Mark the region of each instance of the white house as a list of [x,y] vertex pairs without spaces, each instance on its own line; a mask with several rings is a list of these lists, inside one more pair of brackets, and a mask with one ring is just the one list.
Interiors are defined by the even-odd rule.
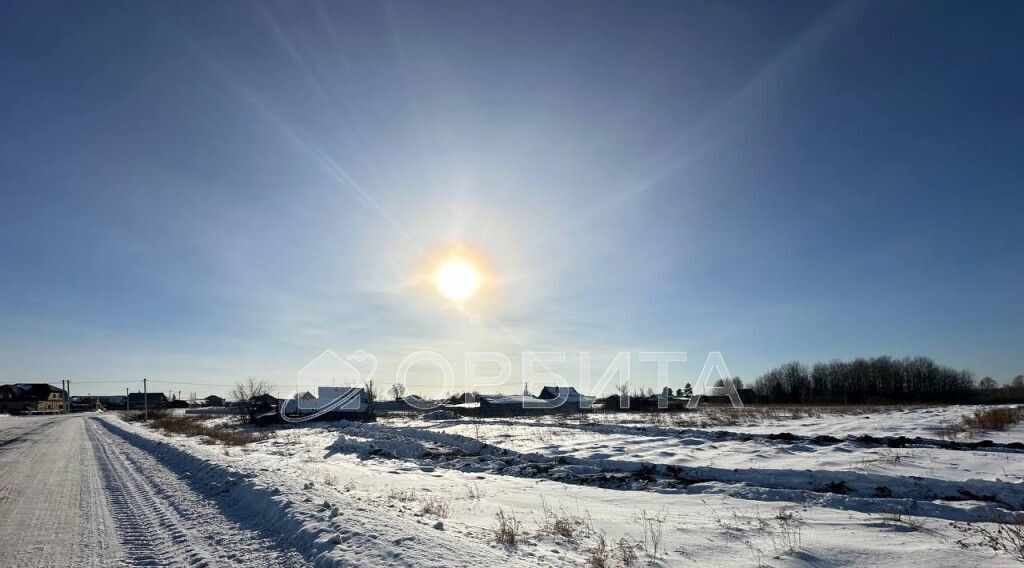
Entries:
[[369,408],[369,401],[365,389],[357,387],[341,387],[319,386],[318,391],[318,396],[313,397],[311,393],[304,393],[297,398],[293,397],[284,402],[284,411],[288,413],[310,414],[324,410],[332,412],[367,412]]

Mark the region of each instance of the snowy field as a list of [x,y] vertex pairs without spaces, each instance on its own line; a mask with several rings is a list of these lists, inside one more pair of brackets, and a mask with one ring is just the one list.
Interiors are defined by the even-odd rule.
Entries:
[[[1009,555],[964,545],[966,523],[992,528],[993,510],[1024,511],[1024,426],[955,439],[947,428],[976,407],[913,408],[725,413],[713,409],[681,414],[607,414],[578,418],[451,419],[383,418],[375,423],[320,423],[279,428],[271,439],[241,447],[224,447],[200,438],[163,434],[107,414],[70,417],[0,417],[0,537],[5,542],[32,541],[0,560],[0,565],[215,565],[438,566],[518,565],[755,566],[1019,566]],[[29,505],[18,493],[48,486],[67,511],[43,512]],[[68,557],[47,553],[45,526],[63,527],[59,544],[73,551]],[[51,449],[69,453],[72,462],[57,468],[43,466]],[[507,520],[501,543],[499,516]]]

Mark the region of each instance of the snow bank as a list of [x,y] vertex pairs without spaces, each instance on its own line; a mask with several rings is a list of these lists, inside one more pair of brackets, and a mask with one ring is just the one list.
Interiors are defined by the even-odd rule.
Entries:
[[[214,501],[221,507],[235,509],[235,515],[246,515],[268,532],[284,535],[287,543],[319,566],[479,566],[500,562],[514,566],[529,565],[488,546],[485,540],[454,538],[451,533],[433,528],[436,523],[385,515],[354,503],[340,500],[337,492],[298,483],[297,479],[254,465],[239,467],[220,462],[220,456],[212,453],[203,458],[204,449],[194,445],[193,440],[171,439],[115,420],[100,420],[105,428],[134,446],[154,456],[166,467],[182,476],[193,489]],[[406,451],[395,445],[396,451],[414,453],[414,445],[408,445]]]

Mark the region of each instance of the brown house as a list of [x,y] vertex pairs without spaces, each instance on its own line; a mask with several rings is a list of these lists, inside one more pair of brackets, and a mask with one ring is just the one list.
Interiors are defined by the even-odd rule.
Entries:
[[43,383],[18,383],[14,384],[0,385],[0,411],[13,413],[28,412],[62,412],[64,408],[65,391],[51,385]]
[[219,407],[224,406],[225,402],[223,398],[216,395],[209,395],[203,399],[204,406],[213,407]]
[[92,396],[71,396],[69,407],[72,412],[84,412],[105,410],[98,397]]
[[148,393],[137,392],[128,394],[128,400],[129,408],[133,410],[143,410],[144,408],[153,409],[162,409],[167,407],[169,402],[166,396],[161,392],[154,392]]

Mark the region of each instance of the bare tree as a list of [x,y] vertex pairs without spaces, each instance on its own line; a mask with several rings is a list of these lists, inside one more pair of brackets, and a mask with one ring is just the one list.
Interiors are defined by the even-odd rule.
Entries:
[[229,394],[230,398],[236,402],[244,403],[248,402],[251,398],[270,393],[273,385],[268,381],[262,380],[254,376],[250,376],[245,381],[237,383],[233,386]]
[[398,401],[405,395],[406,389],[405,385],[399,383],[395,383],[390,387],[389,392],[393,397],[395,401]]
[[380,394],[378,388],[374,384],[372,379],[363,384],[368,398],[368,400],[372,406],[373,401],[374,402],[379,399]]
[[623,381],[617,386],[617,390],[619,398],[619,402],[620,408],[629,408],[629,403],[630,397],[629,393],[631,385],[629,381]]
[[998,383],[992,378],[987,376],[979,380],[978,387],[983,390],[992,390],[998,388]]

